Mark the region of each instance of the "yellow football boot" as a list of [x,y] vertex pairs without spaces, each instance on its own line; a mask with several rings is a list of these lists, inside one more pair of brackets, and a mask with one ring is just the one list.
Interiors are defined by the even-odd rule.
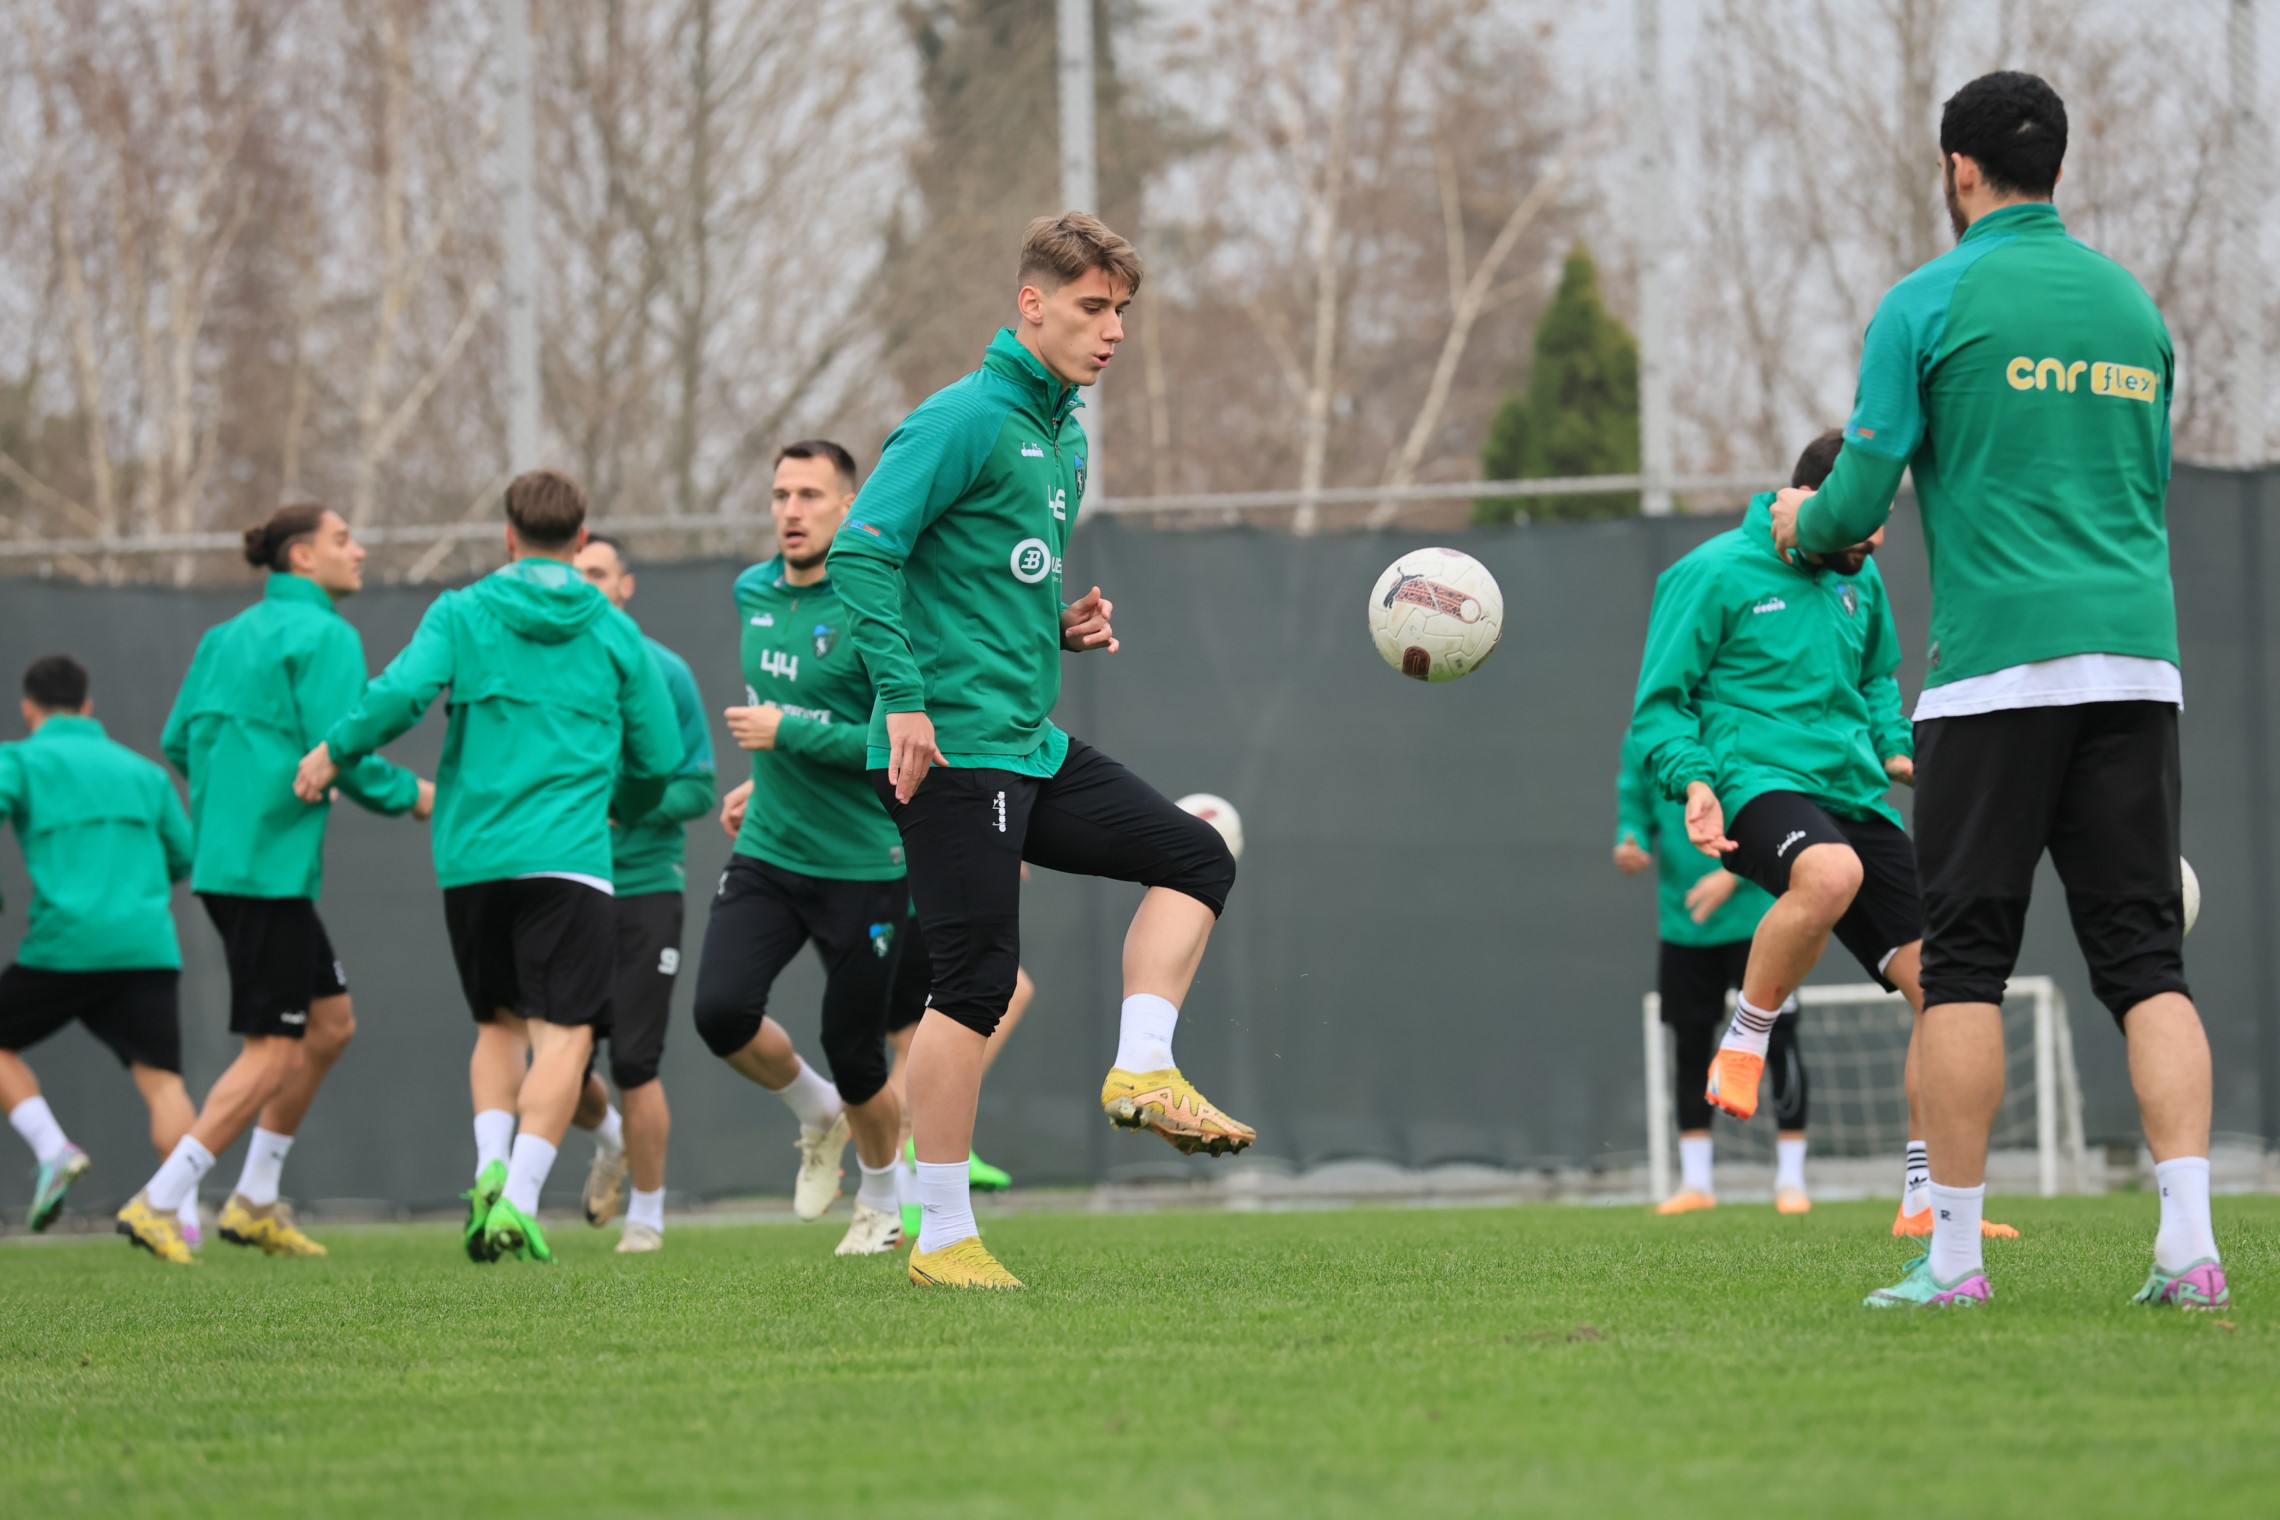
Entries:
[[1114,1127],[1155,1132],[1184,1154],[1206,1153],[1214,1156],[1238,1152],[1256,1142],[1256,1131],[1216,1108],[1174,1068],[1138,1073],[1115,1067],[1106,1076],[1101,1096],[1102,1108]]
[[324,1257],[328,1249],[298,1230],[290,1205],[281,1200],[264,1207],[251,1206],[242,1195],[233,1193],[221,1211],[217,1223],[221,1238],[231,1244],[258,1248],[269,1256],[302,1257]]
[[1708,1103],[1738,1119],[1747,1120],[1753,1116],[1757,1107],[1758,1091],[1765,1064],[1764,1057],[1722,1047],[1715,1056],[1709,1073],[1705,1096]]
[[1668,1216],[1713,1209],[1718,1205],[1714,1196],[1692,1189],[1683,1189],[1655,1207],[1657,1215]]
[[197,1265],[197,1259],[183,1238],[174,1214],[157,1212],[150,1206],[145,1192],[138,1192],[116,1215],[116,1230],[136,1245],[148,1251],[158,1260],[181,1265]]
[[[1933,1232],[1933,1212],[1929,1206],[1912,1214],[1905,1212],[1904,1208],[1897,1214],[1891,1231],[1894,1237],[1929,1237]],[[2019,1239],[2019,1232],[2015,1227],[1983,1219],[1981,1229],[1982,1239]]]
[[1024,1287],[984,1246],[978,1235],[973,1234],[933,1252],[913,1250],[908,1260],[908,1276],[913,1285],[989,1289],[1020,1289]]

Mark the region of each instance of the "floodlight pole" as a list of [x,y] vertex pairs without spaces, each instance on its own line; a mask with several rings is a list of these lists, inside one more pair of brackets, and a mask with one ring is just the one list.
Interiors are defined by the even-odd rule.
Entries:
[[2264,204],[2258,179],[2265,160],[2258,116],[2257,0],[2231,0],[2228,16],[2229,109],[2226,147],[2227,193],[2224,285],[2234,336],[2228,374],[2230,394],[2228,452],[2234,465],[2248,469],[2270,461],[2267,386],[2262,338],[2269,295],[2261,264],[2259,216]]
[[[1095,37],[1093,0],[1057,0],[1057,61],[1061,195],[1064,208],[1099,214],[1095,117]],[[1082,494],[1095,499],[1103,492],[1101,456],[1105,432],[1101,387],[1097,382],[1085,399],[1084,428],[1091,452]]]
[[1636,144],[1634,231],[1639,284],[1638,392],[1643,514],[1658,516],[1672,513],[1673,446],[1668,365],[1668,304],[1665,206],[1669,148],[1664,126],[1659,0],[1634,0],[1636,85],[1633,115]]
[[535,310],[535,204],[531,42],[529,27],[529,0],[503,0],[502,94],[504,163],[506,187],[502,233],[505,245],[504,289],[506,312],[509,465],[515,474],[537,468],[540,462],[540,406],[538,344]]

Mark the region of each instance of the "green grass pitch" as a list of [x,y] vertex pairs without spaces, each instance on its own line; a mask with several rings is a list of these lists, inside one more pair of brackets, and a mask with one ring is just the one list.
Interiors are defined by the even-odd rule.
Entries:
[[614,1233],[557,1225],[558,1267],[468,1265],[449,1226],[334,1229],[326,1262],[269,1261],[211,1243],[200,1268],[166,1270],[109,1237],[0,1249],[0,1512],[15,1515],[423,1516],[448,1514],[1179,1515],[1909,1516],[2272,1515],[2280,1500],[2280,1198],[2217,1201],[2237,1307],[2224,1317],[2135,1309],[2156,1211],[2150,1198],[2000,1201],[2027,1237],[1989,1246],[1996,1303],[1954,1314],[1873,1314],[1855,1305],[1905,1262],[1887,1203],[1826,1206],[1797,1221],[1744,1205],[1667,1221],[1634,1209],[1553,1207],[1285,1214],[1027,1215],[986,1223],[990,1242],[1032,1286],[1022,1295],[955,1295],[907,1287],[900,1258],[843,1263],[829,1255],[842,1225],[675,1228],[661,1257],[615,1258]]

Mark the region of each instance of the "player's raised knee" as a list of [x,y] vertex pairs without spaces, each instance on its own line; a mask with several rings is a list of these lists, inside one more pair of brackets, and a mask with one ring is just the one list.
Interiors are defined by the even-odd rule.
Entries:
[[[725,1059],[748,1046],[760,1031],[766,1012],[765,995],[754,996],[750,990],[739,988],[725,994],[717,989],[708,990],[700,978],[694,1010],[694,1019],[699,1036],[715,1056]],[[620,1089],[630,1085],[620,1078]]]
[[1814,911],[1817,917],[1832,925],[1844,914],[1861,887],[1864,873],[1860,858],[1852,848],[1838,844],[1816,844],[1803,851],[1792,869],[1787,893]]

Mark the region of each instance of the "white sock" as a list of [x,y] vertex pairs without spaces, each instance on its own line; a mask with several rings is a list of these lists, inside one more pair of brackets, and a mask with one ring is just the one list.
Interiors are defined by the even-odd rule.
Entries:
[[1796,1188],[1802,1190],[1805,1186],[1804,1166],[1808,1142],[1803,1138],[1777,1138],[1777,1188]]
[[857,1205],[891,1213],[899,1206],[898,1181],[900,1169],[897,1161],[891,1161],[885,1166],[875,1169],[862,1163],[858,1157],[862,1180],[855,1200]]
[[282,1167],[294,1142],[294,1136],[278,1134],[257,1126],[252,1132],[247,1153],[235,1191],[256,1208],[274,1204],[280,1195]]
[[526,1215],[536,1215],[540,1193],[557,1155],[557,1145],[524,1131],[515,1137],[503,1197]]
[[2178,1273],[2199,1261],[2219,1258],[2214,1238],[2210,1202],[2210,1163],[2206,1157],[2181,1157],[2157,1164],[2155,1169],[2160,1198],[2160,1223],[2155,1244],[2155,1263],[2163,1272]]
[[1710,1135],[1694,1136],[1681,1135],[1678,1144],[1683,1188],[1714,1197],[1712,1164],[1713,1154],[1713,1139]]
[[661,1187],[648,1193],[638,1189],[631,1190],[626,1216],[627,1225],[645,1225],[661,1234],[664,1227],[664,1206],[665,1190]]
[[1721,1041],[1720,1049],[1738,1051],[1763,1058],[1767,1052],[1771,1028],[1779,1013],[1757,1009],[1747,999],[1737,995],[1735,1013]]
[[614,1104],[608,1106],[604,1117],[591,1132],[598,1148],[606,1154],[614,1158],[623,1154],[624,1144],[621,1112]]
[[896,1166],[898,1203],[915,1205],[920,1202],[915,1159],[909,1156],[907,1151],[899,1154]]
[[191,1136],[185,1135],[145,1187],[146,1201],[153,1210],[161,1214],[177,1212],[185,1196],[194,1192],[198,1183],[215,1162],[215,1157]]
[[1984,1185],[1967,1188],[1944,1187],[1935,1181],[1927,1184],[1935,1219],[1930,1249],[1931,1270],[1939,1283],[1951,1285],[1983,1268],[1981,1226],[1985,1190]]
[[70,1143],[43,1096],[35,1095],[12,1108],[7,1116],[11,1125],[31,1148],[38,1163],[44,1165],[57,1161],[68,1150]]
[[202,1229],[202,1223],[198,1211],[198,1196],[194,1186],[184,1197],[176,1212],[179,1225],[185,1230]]
[[843,1104],[836,1087],[811,1065],[802,1061],[798,1072],[787,1086],[774,1092],[793,1112],[803,1127],[820,1130],[828,1127],[842,1112]]
[[1168,1000],[1152,994],[1135,994],[1125,998],[1121,1006],[1119,1043],[1114,1065],[1137,1074],[1173,1068],[1172,1040],[1179,1010]]
[[924,1252],[940,1249],[979,1232],[971,1209],[968,1164],[963,1160],[952,1163],[917,1163],[919,1198],[923,1211],[918,1250]]
[[1929,1191],[1928,1149],[1925,1141],[1912,1139],[1907,1142],[1904,1170],[1904,1186],[1901,1207],[1903,1213],[1913,1215],[1921,1212],[1930,1206]]
[[474,1129],[477,1151],[476,1173],[478,1177],[494,1161],[505,1163],[511,1152],[517,1125],[516,1115],[509,1110],[489,1109],[478,1111],[474,1116]]

